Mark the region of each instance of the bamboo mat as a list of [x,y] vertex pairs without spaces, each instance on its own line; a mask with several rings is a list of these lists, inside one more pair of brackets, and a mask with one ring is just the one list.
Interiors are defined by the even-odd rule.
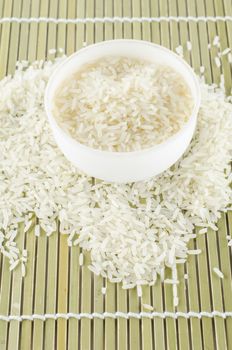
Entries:
[[[226,235],[232,235],[232,213],[224,214],[218,223],[218,232],[211,231],[206,235],[198,236],[197,241],[190,243],[190,249],[196,247],[202,250],[202,254],[198,256],[190,256],[187,265],[179,267],[180,283],[178,287],[180,302],[175,310],[172,303],[172,286],[161,284],[159,279],[155,287],[143,287],[142,303],[138,299],[136,290],[124,291],[120,285],[108,283],[105,279],[93,275],[88,269],[89,256],[85,254],[84,265],[79,267],[78,258],[81,251],[78,247],[68,248],[65,237],[56,231],[49,239],[43,234],[37,238],[33,233],[34,225],[26,235],[20,226],[20,234],[16,237],[19,247],[27,249],[29,254],[26,277],[22,280],[20,268],[9,274],[8,261],[0,255],[0,315],[27,315],[38,314],[112,312],[137,312],[146,311],[141,303],[152,304],[156,312],[221,311],[232,311],[232,289],[231,278],[232,256],[227,244]],[[208,317],[186,319],[182,317],[176,319],[155,317],[138,319],[133,318],[125,319],[71,319],[28,320],[21,322],[14,320],[10,322],[0,321],[0,350],[59,349],[105,350],[170,349],[210,349],[232,349],[232,318]],[[216,35],[220,36],[222,48],[232,47],[232,21],[216,21],[198,22],[190,21],[133,22],[60,24],[50,23],[4,23],[0,25],[0,77],[14,71],[16,60],[27,59],[32,60],[48,58],[48,50],[52,48],[63,48],[68,55],[82,47],[84,42],[88,44],[114,38],[131,38],[147,40],[175,49],[180,44],[184,46],[184,57],[198,72],[202,65],[206,67],[205,76],[208,82],[219,82],[221,74],[224,74],[227,93],[231,88],[231,67],[226,58],[222,58],[223,65],[219,68],[215,66],[214,58],[218,50],[215,46],[209,52],[208,45]],[[0,17],[45,17],[64,18],[107,17],[212,16],[232,16],[232,2],[228,0],[134,0],[0,0]],[[226,277],[222,281],[211,270],[216,266],[220,267]],[[192,52],[186,51],[186,43],[189,39],[192,44]],[[107,289],[105,297],[100,289],[107,284]],[[182,277],[186,272],[189,276],[188,281]]]

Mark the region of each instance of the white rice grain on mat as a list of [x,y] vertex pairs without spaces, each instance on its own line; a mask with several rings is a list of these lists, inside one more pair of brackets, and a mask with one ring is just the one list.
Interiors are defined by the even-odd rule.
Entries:
[[[0,83],[0,252],[10,260],[10,269],[16,268],[22,255],[15,242],[18,224],[27,222],[32,218],[26,215],[31,212],[39,218],[39,224],[47,235],[56,234],[58,218],[60,232],[73,239],[73,242],[91,254],[90,270],[103,277],[122,281],[122,288],[127,289],[133,288],[138,284],[154,284],[158,276],[165,280],[165,266],[174,269],[176,265],[184,264],[189,256],[188,243],[193,237],[195,227],[199,225],[203,229],[207,227],[217,230],[216,223],[220,217],[220,211],[225,211],[232,203],[231,176],[231,168],[230,164],[232,152],[231,136],[232,132],[232,105],[226,97],[223,89],[201,83],[201,104],[196,132],[189,148],[176,164],[160,175],[147,181],[130,184],[111,184],[96,180],[94,186],[91,178],[79,171],[66,160],[56,145],[47,121],[43,106],[44,91],[47,81],[56,65],[49,62],[45,64],[38,62],[25,69],[24,65],[20,66],[12,78],[6,77]],[[178,301],[176,287],[173,291],[175,305]]]
[[218,269],[220,268],[214,267],[213,270],[217,276],[221,278],[222,280],[224,278],[224,274]]
[[223,56],[228,54],[229,52],[230,54],[231,49],[229,48],[227,48],[223,50],[221,54]]
[[19,263],[21,261],[18,259],[14,261],[10,264],[10,266],[9,270],[11,271],[14,270]]
[[28,254],[28,251],[25,249],[23,249],[22,254],[23,257],[27,258]]
[[187,41],[186,46],[188,51],[191,51],[192,49],[192,45],[190,41]]
[[26,222],[24,229],[24,232],[27,232],[31,226],[32,222],[32,220],[28,220],[30,221]]
[[21,269],[22,277],[25,277],[26,273],[26,270],[25,265],[23,262],[21,265]]
[[142,289],[141,285],[137,285],[137,294],[139,298],[142,297]]
[[214,58],[216,66],[219,68],[221,66],[221,62],[219,57],[217,56]]
[[103,295],[107,294],[106,293],[107,288],[106,287],[102,287],[101,290]]
[[178,306],[179,302],[179,299],[176,295],[173,299],[173,303],[174,307]]
[[54,48],[50,48],[52,49],[49,49],[48,53],[51,55],[56,53],[58,51]]
[[213,46],[218,46],[220,42],[220,40],[219,36],[215,36],[213,40]]
[[230,63],[232,63],[232,53],[230,52],[227,57],[228,57],[229,64]]
[[175,50],[178,55],[182,57],[183,57],[183,47],[180,45],[176,47]]
[[207,232],[208,229],[206,228],[202,228],[204,229],[200,229],[198,233],[201,235],[202,234],[208,233]]
[[178,280],[170,279],[165,279],[164,282],[166,284],[179,284],[179,281]]
[[40,235],[40,225],[38,224],[36,225],[35,226],[35,236],[39,237]]
[[204,66],[200,66],[200,72],[202,75],[205,71],[205,67]]
[[151,305],[143,303],[142,305],[144,309],[146,309],[150,311],[153,311],[154,309],[155,308]]
[[196,249],[194,250],[188,250],[187,254],[188,253],[190,255],[197,255],[201,254],[201,250],[200,249]]
[[80,253],[79,258],[79,265],[82,266],[84,262],[84,258],[83,253]]

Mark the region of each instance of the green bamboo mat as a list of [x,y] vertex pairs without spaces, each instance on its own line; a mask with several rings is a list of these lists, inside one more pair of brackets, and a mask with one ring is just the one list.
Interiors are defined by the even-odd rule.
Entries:
[[[21,226],[17,241],[19,247],[27,249],[29,254],[26,277],[22,279],[20,270],[9,273],[8,261],[0,255],[0,315],[26,315],[52,313],[109,312],[137,312],[144,311],[142,303],[154,305],[154,311],[195,311],[232,311],[231,252],[227,245],[226,235],[232,235],[232,213],[223,215],[218,224],[218,232],[211,231],[206,235],[198,236],[196,242],[190,242],[190,248],[199,247],[203,253],[199,256],[190,256],[187,266],[179,268],[180,283],[178,287],[180,303],[175,310],[172,303],[172,288],[169,284],[164,286],[158,281],[155,287],[144,287],[142,302],[139,301],[135,290],[127,291],[121,289],[120,285],[111,284],[102,278],[92,275],[88,268],[89,256],[85,255],[83,267],[78,265],[80,251],[78,247],[69,248],[66,243],[66,237],[57,232],[48,238],[43,234],[39,237],[34,236],[34,225],[26,235]],[[68,319],[0,322],[0,350],[31,349],[69,349],[96,350],[179,349],[184,350],[199,349],[232,349],[232,318],[224,319],[220,317],[208,318],[184,318],[127,319]],[[14,71],[16,60],[27,59],[31,61],[38,59],[46,59],[50,48],[63,48],[68,55],[86,44],[114,38],[131,38],[147,40],[175,49],[180,44],[184,46],[184,56],[198,73],[201,65],[206,66],[205,75],[208,82],[219,82],[221,74],[224,74],[227,92],[231,90],[231,66],[223,56],[223,66],[217,69],[214,59],[218,49],[214,47],[210,52],[207,47],[216,35],[220,36],[222,48],[232,47],[232,22],[197,22],[191,21],[154,22],[66,24],[42,23],[5,23],[0,25],[0,77]],[[0,0],[0,17],[53,17],[57,18],[114,17],[205,16],[219,16],[232,15],[232,4],[229,0],[65,0]],[[223,272],[225,277],[222,281],[211,271],[217,265]],[[186,43],[189,39],[192,44],[192,52],[186,51]],[[105,297],[100,289],[107,284],[107,289]],[[189,276],[188,280],[182,278],[186,272]]]

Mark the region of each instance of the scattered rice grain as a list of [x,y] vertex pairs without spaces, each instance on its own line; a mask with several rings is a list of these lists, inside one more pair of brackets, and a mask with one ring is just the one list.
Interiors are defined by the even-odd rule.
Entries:
[[27,222],[24,228],[24,232],[27,232],[31,226],[32,222],[31,220]]
[[215,63],[218,68],[221,66],[221,62],[219,57],[217,55],[214,60],[215,60]]
[[213,40],[213,46],[218,46],[219,42],[220,44],[220,40],[219,36],[215,36]]
[[166,284],[179,284],[179,280],[169,279],[165,279],[164,282]]
[[176,53],[182,57],[183,57],[183,47],[180,45],[175,48]]
[[137,294],[139,298],[142,297],[142,289],[141,285],[137,285]]
[[56,54],[57,50],[54,48],[51,48],[51,50],[50,48],[48,52],[50,55],[55,54]]
[[103,295],[107,294],[106,293],[107,288],[106,287],[102,287],[102,289],[101,290]]
[[218,269],[220,268],[214,267],[213,270],[217,276],[221,278],[222,280],[224,278],[224,274]]
[[201,253],[201,249],[196,249],[194,250],[188,250],[188,254],[191,255],[197,255]]
[[192,50],[192,45],[190,41],[187,41],[186,46],[187,46],[187,50],[190,51]]
[[229,55],[227,56],[229,63],[232,63],[232,53],[231,52],[227,54]]
[[11,265],[10,263],[10,269],[9,267],[10,271],[14,270],[19,263],[20,260],[18,259],[19,260],[15,260]]
[[84,258],[83,253],[80,253],[79,258],[79,265],[82,266],[84,261]]
[[202,75],[205,71],[205,67],[204,66],[200,66],[200,72]]
[[36,225],[35,226],[35,236],[39,237],[40,235],[40,225],[38,224]]
[[22,277],[25,277],[26,273],[26,270],[25,265],[23,262],[21,265],[21,269]]
[[223,56],[228,54],[229,52],[230,54],[231,49],[229,48],[227,48],[223,50],[221,54]]
[[142,305],[144,309],[146,309],[150,311],[153,311],[154,309],[155,308],[151,305],[143,303]]
[[207,233],[207,228],[202,228],[204,229],[200,229],[198,233],[200,234],[204,234]]

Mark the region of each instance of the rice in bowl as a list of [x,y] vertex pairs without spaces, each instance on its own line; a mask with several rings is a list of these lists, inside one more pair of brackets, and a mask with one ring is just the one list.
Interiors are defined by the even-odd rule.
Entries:
[[147,61],[123,57],[113,57],[109,56],[85,66],[82,70],[68,77],[57,90],[54,101],[53,113],[59,125],[75,139],[82,144],[101,150],[119,152],[129,152],[148,148],[161,143],[179,131],[188,120],[193,110],[193,98],[186,82],[180,74],[171,67],[153,63]]

